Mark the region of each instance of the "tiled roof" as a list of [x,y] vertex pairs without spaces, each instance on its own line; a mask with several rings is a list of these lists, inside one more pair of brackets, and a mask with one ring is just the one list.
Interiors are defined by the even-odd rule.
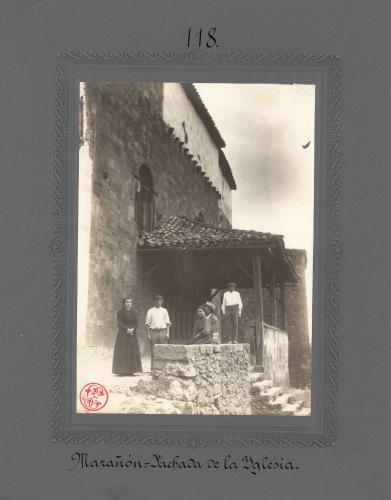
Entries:
[[272,245],[278,243],[282,240],[282,236],[250,230],[228,229],[194,221],[184,216],[171,216],[159,226],[149,233],[141,233],[139,240],[139,248],[143,249],[176,248],[188,249],[214,247],[257,246],[270,243]]
[[144,232],[140,234],[138,242],[138,250],[160,251],[175,250],[179,251],[217,249],[225,250],[237,248],[241,250],[255,248],[262,246],[270,246],[276,258],[276,264],[279,274],[279,278],[287,282],[297,282],[298,278],[295,268],[287,253],[282,236],[273,234],[250,230],[228,229],[194,221],[184,216],[171,216],[152,231],[148,233]]
[[139,235],[138,246],[139,250],[160,251],[175,250],[179,251],[217,249],[226,250],[235,248],[243,250],[265,246],[270,246],[275,256],[275,261],[280,277],[286,282],[296,282],[298,278],[295,268],[287,253],[284,243],[283,236],[251,230],[244,230],[224,228],[194,221],[184,216],[171,216],[152,231],[148,233],[144,232]]

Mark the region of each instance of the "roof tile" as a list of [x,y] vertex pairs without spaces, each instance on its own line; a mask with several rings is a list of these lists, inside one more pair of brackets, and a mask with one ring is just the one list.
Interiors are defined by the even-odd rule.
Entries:
[[252,246],[256,246],[260,244],[275,243],[282,238],[281,236],[257,231],[226,228],[219,227],[194,221],[184,216],[171,216],[159,226],[149,233],[143,232],[139,238],[139,248],[168,248],[172,247],[191,248],[200,248],[214,246],[219,247]]

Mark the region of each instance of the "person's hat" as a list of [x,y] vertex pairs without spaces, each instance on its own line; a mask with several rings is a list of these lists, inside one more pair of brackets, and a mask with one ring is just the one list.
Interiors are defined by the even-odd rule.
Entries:
[[236,283],[232,282],[228,282],[230,283],[227,283],[227,287],[234,286],[232,287],[236,287]]
[[156,295],[152,298],[155,300],[163,300],[163,297],[160,295]]
[[213,303],[208,301],[209,302],[205,302],[202,306],[202,307],[206,307],[209,308],[212,313],[216,312],[215,311],[215,305]]

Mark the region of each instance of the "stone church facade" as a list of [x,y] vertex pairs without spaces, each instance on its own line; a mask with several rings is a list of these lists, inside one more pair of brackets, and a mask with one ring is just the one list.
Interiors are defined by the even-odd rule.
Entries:
[[[123,297],[132,295],[142,324],[154,294],[158,292],[153,276],[149,276],[138,251],[139,233],[151,231],[172,216],[178,215],[219,228],[229,229],[232,224],[231,190],[236,189],[235,181],[223,151],[225,143],[193,85],[176,83],[142,83],[138,84],[89,82],[81,84],[79,125],[80,139],[79,159],[78,306],[78,343],[112,348],[117,331],[115,316]],[[305,287],[305,251],[288,251],[299,278],[297,285],[288,287],[286,304],[288,337],[292,333],[290,344],[290,366],[299,367],[296,374],[292,367],[292,380],[297,386],[309,382],[309,350]],[[241,329],[244,341],[251,327],[251,292],[249,290],[244,309],[248,311],[248,317],[243,318]],[[268,295],[266,290],[263,299],[267,322]],[[144,331],[141,326],[140,335],[143,340]]]

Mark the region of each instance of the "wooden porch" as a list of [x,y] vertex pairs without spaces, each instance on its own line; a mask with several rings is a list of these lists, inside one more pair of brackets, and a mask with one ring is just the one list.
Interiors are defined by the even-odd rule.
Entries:
[[[253,289],[254,299],[254,319],[256,364],[263,365],[263,346],[264,324],[263,295],[266,290],[270,294],[271,326],[286,330],[287,323],[285,285],[297,281],[297,275],[286,253],[282,237],[253,231],[228,230],[190,221],[185,218],[176,217],[174,227],[168,223],[166,227],[162,226],[153,232],[141,235],[139,247],[144,279],[148,281],[155,291],[163,295],[172,320],[171,334],[174,343],[178,343],[188,340],[191,336],[195,311],[198,305],[211,299],[226,287],[227,282],[234,281],[239,289]],[[187,229],[183,235],[183,225]],[[208,234],[203,234],[206,226]]]

